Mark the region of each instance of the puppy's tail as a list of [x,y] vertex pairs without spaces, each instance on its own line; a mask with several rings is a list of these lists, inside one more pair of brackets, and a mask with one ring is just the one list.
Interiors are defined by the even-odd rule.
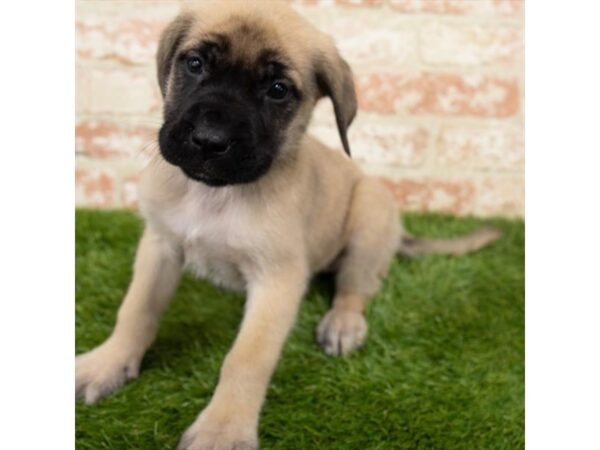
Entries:
[[486,226],[464,236],[447,239],[433,239],[417,238],[404,233],[401,239],[397,254],[408,257],[415,257],[430,254],[441,254],[460,255],[478,250],[498,240],[502,235],[501,231],[494,227]]

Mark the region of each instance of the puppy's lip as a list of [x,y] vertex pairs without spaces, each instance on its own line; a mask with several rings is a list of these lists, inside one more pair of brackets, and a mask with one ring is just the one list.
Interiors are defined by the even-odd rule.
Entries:
[[196,170],[183,167],[180,167],[181,169],[187,177],[192,179],[196,181],[200,181],[213,186],[218,186],[227,184],[226,181],[218,178],[214,178],[206,175],[206,173],[200,170]]

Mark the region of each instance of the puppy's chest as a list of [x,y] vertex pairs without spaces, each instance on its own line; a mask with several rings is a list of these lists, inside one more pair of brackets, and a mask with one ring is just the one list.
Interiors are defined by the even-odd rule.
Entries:
[[207,279],[224,288],[240,291],[244,289],[248,274],[252,269],[257,238],[251,227],[251,216],[243,204],[227,197],[193,196],[184,198],[177,204],[167,207],[158,214],[161,224],[183,247],[186,269],[198,277]]

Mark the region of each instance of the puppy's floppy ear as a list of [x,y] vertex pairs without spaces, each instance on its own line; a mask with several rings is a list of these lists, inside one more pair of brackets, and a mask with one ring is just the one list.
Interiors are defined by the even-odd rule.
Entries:
[[347,131],[355,116],[357,111],[357,101],[352,73],[348,63],[341,57],[334,44],[331,42],[327,49],[318,54],[316,60],[316,73],[317,83],[321,96],[329,96],[333,104],[338,129],[344,150],[350,156],[350,149],[347,136]]
[[157,62],[157,72],[159,85],[163,97],[165,97],[168,79],[172,66],[174,57],[178,48],[190,27],[193,20],[189,14],[182,13],[173,20],[162,33],[159,41],[159,45],[156,58]]

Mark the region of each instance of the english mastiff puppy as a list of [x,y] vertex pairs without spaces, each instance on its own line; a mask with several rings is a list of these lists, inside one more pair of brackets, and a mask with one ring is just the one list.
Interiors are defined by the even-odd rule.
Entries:
[[[158,139],[160,150],[144,171],[140,183],[140,209],[146,224],[137,252],[132,281],[120,309],[112,336],[97,348],[76,358],[76,396],[91,404],[137,376],[142,358],[154,339],[161,316],[186,269],[221,286],[247,293],[244,317],[237,337],[222,366],[219,381],[211,400],[183,436],[178,448],[189,450],[257,449],[259,416],[269,382],[312,274],[325,271],[335,272],[335,295],[332,306],[319,323],[315,338],[329,356],[345,355],[364,343],[367,333],[364,307],[377,290],[395,255],[401,253],[413,256],[433,252],[462,253],[480,248],[500,236],[494,229],[484,229],[454,240],[424,240],[411,237],[402,228],[397,206],[392,194],[375,179],[364,175],[351,159],[347,131],[358,109],[351,69],[339,54],[331,38],[316,29],[284,2],[230,0],[189,5],[163,32],[157,55],[158,81],[164,100],[164,120]],[[305,133],[315,104],[323,97],[331,98],[344,152],[331,150]]]

